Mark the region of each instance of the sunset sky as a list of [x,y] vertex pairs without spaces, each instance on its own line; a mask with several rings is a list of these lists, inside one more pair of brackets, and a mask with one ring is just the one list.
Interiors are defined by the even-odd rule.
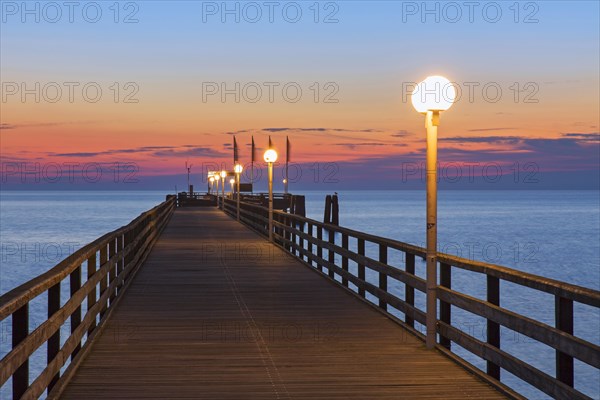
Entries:
[[[228,2],[227,7],[240,13],[223,13],[223,2],[120,2],[100,2],[99,10],[82,1],[74,10],[45,7],[45,2],[29,2],[29,15],[21,2],[2,1],[0,56],[2,91],[0,125],[2,184],[7,188],[39,188],[28,175],[25,183],[20,169],[41,170],[41,183],[49,183],[57,176],[56,164],[63,166],[61,184],[79,188],[124,188],[110,183],[116,162],[125,173],[135,164],[136,188],[170,189],[175,185],[185,186],[185,161],[194,164],[192,182],[202,187],[202,170],[212,165],[232,167],[232,135],[238,139],[242,163],[250,162],[249,143],[253,134],[258,148],[264,149],[270,134],[283,159],[286,135],[293,144],[292,160],[303,173],[299,185],[320,189],[329,173],[341,188],[414,188],[415,170],[424,159],[424,120],[411,106],[407,91],[411,84],[436,73],[447,77],[461,88],[462,98],[442,116],[439,132],[440,162],[454,176],[456,172],[495,175],[500,168],[508,188],[598,188],[600,96],[600,48],[599,5],[598,1],[560,2],[481,2],[471,10],[462,3],[427,3],[429,14],[420,2],[317,2],[276,2],[271,10],[264,3]],[[77,172],[101,165],[104,185],[91,185],[92,178],[67,180],[68,164]],[[500,180],[484,179],[477,188]]]

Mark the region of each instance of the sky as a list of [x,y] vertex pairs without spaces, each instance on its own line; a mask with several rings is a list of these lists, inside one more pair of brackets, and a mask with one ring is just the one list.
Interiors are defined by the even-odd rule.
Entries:
[[[270,135],[283,161],[287,136],[292,144],[290,178],[292,187],[322,189],[415,189],[424,187],[425,134],[424,119],[410,104],[411,86],[430,75],[444,75],[456,85],[461,97],[442,115],[439,130],[440,187],[462,189],[598,189],[600,160],[600,48],[599,5],[598,1],[480,2],[341,1],[255,2],[149,1],[127,2],[27,2],[1,1],[0,50],[0,154],[4,189],[74,188],[79,189],[169,189],[186,186],[186,162],[192,165],[191,182],[203,189],[208,169],[232,169],[232,143],[234,135],[240,146],[240,160],[246,167],[245,180],[250,179],[250,140],[254,136],[260,161]],[[259,188],[266,185],[262,163],[256,163],[255,179]],[[276,190],[281,189],[282,163],[276,167]]]

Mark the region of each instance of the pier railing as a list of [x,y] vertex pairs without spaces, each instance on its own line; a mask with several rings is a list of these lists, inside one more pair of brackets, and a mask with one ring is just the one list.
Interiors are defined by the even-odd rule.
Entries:
[[[574,387],[574,360],[578,360],[600,370],[600,347],[574,334],[574,302],[600,309],[600,292],[500,266],[439,253],[439,280],[437,292],[439,314],[437,324],[437,348],[473,372],[494,384],[499,385],[515,397],[520,397],[502,384],[501,370],[505,370],[554,398],[561,399],[589,399]],[[415,258],[425,258],[424,248],[317,221],[277,210],[274,214],[274,238],[276,243],[304,263],[368,301],[391,316],[417,336],[424,339],[423,334],[414,324],[425,325],[426,311],[415,304],[415,291],[426,293],[426,281],[415,274]],[[501,305],[500,282],[509,282],[523,288],[533,289],[553,296],[555,305],[554,326],[510,310]],[[516,356],[501,349],[500,332],[502,326],[555,349],[555,375],[550,375]],[[454,269],[485,276],[486,282],[486,297],[482,299],[457,291],[451,284]],[[240,220],[262,235],[268,236],[268,209],[257,205],[241,203]],[[485,319],[486,329],[485,339],[481,340],[452,322],[453,306]],[[453,343],[486,361],[486,371],[482,371],[450,351]],[[390,265],[387,258],[391,249],[403,253],[403,265]],[[403,297],[388,290],[388,279],[394,279],[404,286]],[[225,199],[224,211],[235,218],[237,213],[236,202]],[[365,250],[367,245],[377,247],[378,258],[367,257]],[[394,309],[402,313],[403,319],[391,313]]]
[[[0,322],[11,317],[12,329],[12,349],[0,360],[0,387],[12,376],[12,390],[14,399],[28,398],[37,399],[46,391],[51,394],[61,376],[61,368],[71,359],[70,364],[63,376],[71,374],[87,348],[101,329],[137,270],[147,256],[169,218],[175,206],[174,196],[152,209],[143,213],[129,224],[103,236],[75,252],[49,271],[14,289],[0,297]],[[47,318],[30,332],[29,303],[40,295],[47,297]],[[30,379],[29,360],[33,353],[45,343],[47,347],[47,365],[40,374]],[[69,296],[62,305],[61,283],[68,278]],[[61,338],[61,328],[70,318],[70,334],[65,338]]]

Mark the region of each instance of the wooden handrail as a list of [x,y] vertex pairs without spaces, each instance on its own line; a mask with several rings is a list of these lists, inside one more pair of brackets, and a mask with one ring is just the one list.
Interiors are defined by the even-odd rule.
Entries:
[[[595,290],[492,264],[467,259],[439,252],[440,282],[437,288],[437,297],[440,304],[440,317],[436,326],[440,337],[438,347],[443,353],[457,357],[456,353],[449,353],[452,343],[456,343],[487,362],[487,375],[480,371],[483,378],[501,387],[501,368],[509,372],[551,396],[558,398],[583,399],[589,398],[574,387],[573,359],[577,359],[600,370],[600,346],[575,335],[573,331],[573,301],[600,309],[600,292]],[[381,311],[389,314],[388,305],[404,313],[403,324],[422,340],[425,336],[414,328],[414,321],[425,324],[425,312],[414,305],[414,289],[425,293],[425,280],[415,275],[415,257],[424,257],[426,253],[424,248],[334,225],[324,223],[308,218],[280,211],[274,211],[274,239],[276,244],[307,265],[364,299],[367,292],[376,297],[375,304]],[[556,317],[555,327],[500,306],[500,281],[509,282],[555,296]],[[500,349],[500,329],[501,325],[555,349],[556,353],[556,376],[552,376]],[[485,275],[487,279],[487,299],[482,300],[460,292],[451,285],[453,268]],[[451,323],[451,305],[487,319],[487,338],[485,343]],[[260,205],[241,202],[240,220],[263,235],[268,236],[266,220],[268,209]],[[390,293],[387,288],[388,276],[406,285],[404,299]],[[404,268],[388,264],[388,248],[404,252],[405,258]],[[379,246],[379,258],[375,259],[365,255],[365,241]],[[235,218],[238,210],[234,201],[225,199],[223,210]],[[365,268],[375,272],[379,278],[377,282],[369,282],[366,277]],[[357,263],[356,274],[349,272],[348,260]],[[356,251],[349,249],[349,238],[356,238]],[[341,257],[341,267],[335,263],[335,255]]]
[[[13,399],[38,398],[46,389],[50,393],[59,378],[61,369],[71,355],[72,360],[79,351],[85,334],[92,335],[104,322],[106,313],[122,295],[124,281],[131,280],[131,274],[142,263],[175,208],[175,198],[171,197],[164,202],[139,216],[127,225],[105,235],[83,247],[48,271],[0,297],[0,321],[12,315],[13,333],[12,348],[0,361],[0,387],[12,376],[13,384]],[[29,334],[29,301],[48,291],[48,318]],[[48,357],[46,368],[29,385],[29,359],[34,352],[47,341]],[[60,307],[60,284],[66,277],[70,277],[71,295],[64,305]],[[60,348],[61,326],[71,317],[71,333]],[[81,284],[81,265],[87,261],[88,270],[87,279]],[[82,303],[87,299],[87,307],[82,319]],[[101,294],[96,299],[98,286]]]

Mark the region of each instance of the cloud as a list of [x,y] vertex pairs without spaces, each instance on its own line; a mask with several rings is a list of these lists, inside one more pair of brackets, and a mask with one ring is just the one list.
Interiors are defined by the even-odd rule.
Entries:
[[31,123],[21,124],[17,125],[4,123],[0,124],[0,129],[13,129],[35,127],[49,127],[69,125],[73,125],[92,124],[98,123],[98,121],[65,121],[61,122],[49,122]]
[[563,137],[568,138],[572,138],[576,139],[580,141],[589,142],[599,142],[600,140],[600,133],[598,132],[595,132],[591,133],[562,133]]
[[325,132],[329,131],[336,132],[353,132],[364,133],[381,132],[374,129],[361,129],[357,130],[341,128],[326,128],[322,127],[312,128],[299,128],[281,127],[279,128],[263,128],[262,131],[271,132],[271,133],[282,132],[294,131],[301,132]]
[[219,152],[208,147],[188,144],[179,146],[144,146],[135,148],[117,149],[112,149],[95,152],[80,152],[58,153],[47,153],[48,156],[59,157],[85,158],[121,154],[142,154],[159,157],[172,157],[195,156],[207,157],[212,158],[223,157],[228,154]]
[[384,143],[376,142],[366,142],[362,143],[336,143],[335,146],[341,146],[346,147],[352,150],[353,150],[357,147],[361,146],[365,146],[369,147],[374,146],[385,146],[385,144]]
[[412,135],[412,134],[413,133],[406,130],[400,130],[396,132],[391,134],[392,137],[406,137]]
[[481,132],[490,131],[509,130],[513,130],[518,128],[506,127],[500,127],[496,128],[480,128],[467,130],[470,132]]
[[224,157],[230,155],[227,153],[223,153],[215,150],[208,147],[193,147],[185,146],[189,148],[182,150],[176,149],[172,149],[159,151],[152,153],[153,156],[162,157],[196,157],[217,158]]
[[514,136],[459,136],[457,137],[443,137],[439,138],[439,142],[462,143],[501,143],[516,144],[522,141],[523,139],[522,137]]

